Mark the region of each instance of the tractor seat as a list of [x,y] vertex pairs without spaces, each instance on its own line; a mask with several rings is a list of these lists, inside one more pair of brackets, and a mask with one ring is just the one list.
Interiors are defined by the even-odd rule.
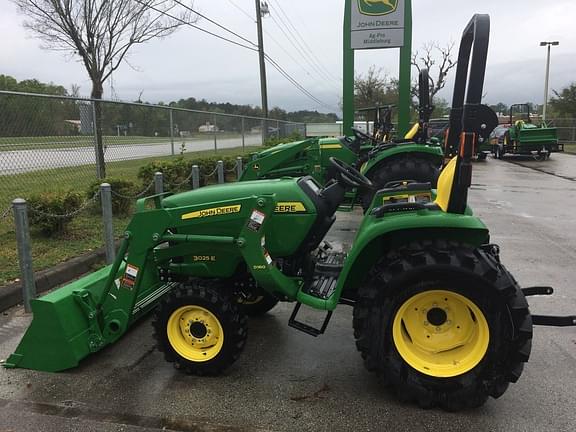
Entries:
[[[457,173],[460,167],[460,161],[458,156],[455,156],[442,170],[437,183],[437,193],[435,201],[427,203],[417,202],[409,202],[384,204],[373,209],[371,214],[376,217],[380,217],[385,214],[421,210],[439,210],[452,213],[463,213],[462,206],[462,202],[466,203],[466,194],[461,194],[461,189],[456,183],[458,178]],[[400,193],[418,190],[423,190],[426,185],[429,190],[431,184],[411,183],[405,183],[398,185],[392,184],[393,188],[384,189],[378,192],[387,192],[396,191]]]

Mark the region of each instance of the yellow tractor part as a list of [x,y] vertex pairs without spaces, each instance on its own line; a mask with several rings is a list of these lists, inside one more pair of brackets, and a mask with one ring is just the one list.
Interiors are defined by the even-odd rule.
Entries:
[[217,317],[210,311],[202,307],[195,305],[190,305],[178,308],[171,314],[167,324],[167,333],[168,339],[172,347],[179,355],[188,360],[194,362],[202,362],[210,360],[217,356],[220,352],[223,346],[224,338],[224,332],[221,324]]
[[393,320],[393,341],[401,357],[412,367],[422,373],[433,377],[446,378],[461,375],[471,370],[479,364],[486,354],[489,343],[489,327],[483,313],[470,299],[454,292],[445,290],[431,290],[414,295],[405,301],[398,310]]

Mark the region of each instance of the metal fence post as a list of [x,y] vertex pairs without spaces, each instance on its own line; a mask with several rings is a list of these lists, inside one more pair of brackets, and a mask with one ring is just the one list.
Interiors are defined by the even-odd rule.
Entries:
[[36,297],[36,290],[31,251],[29,228],[27,209],[27,204],[24,199],[18,198],[13,200],[13,207],[18,254],[19,266],[20,266],[22,287],[22,294],[25,312],[31,312],[30,301]]
[[102,183],[100,187],[102,212],[104,229],[104,234],[106,258],[106,262],[110,264],[114,261],[115,257],[114,234],[113,225],[112,200],[111,187],[109,183]]
[[161,194],[164,192],[163,177],[163,173],[161,172],[155,172],[154,176],[155,194]]
[[240,180],[241,177],[243,172],[243,162],[242,157],[238,156],[236,159],[236,170],[237,180]]
[[173,115],[173,111],[171,108],[169,111],[170,132],[171,154],[173,156],[175,155],[174,142],[174,134]]
[[244,151],[245,147],[245,120],[243,116],[241,119],[241,124],[242,142],[242,148]]
[[276,122],[276,126],[277,138],[281,137],[280,136],[280,123],[278,119]]
[[214,149],[216,153],[218,149],[217,146],[217,127],[216,120],[216,116],[214,113],[213,117],[213,121],[214,141]]
[[199,177],[200,177],[199,173],[199,169],[198,165],[193,165],[192,168],[192,188],[194,189],[198,189],[200,186]]
[[217,161],[217,179],[219,184],[225,183],[224,182],[224,165],[222,160],[218,160],[220,161]]

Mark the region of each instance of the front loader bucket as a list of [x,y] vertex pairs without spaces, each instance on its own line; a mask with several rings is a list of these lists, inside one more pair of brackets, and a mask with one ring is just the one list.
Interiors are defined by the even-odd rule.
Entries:
[[[103,294],[107,280],[113,266],[107,266],[98,271],[64,286],[40,298],[32,300],[31,305],[33,313],[33,319],[30,325],[16,350],[4,363],[5,368],[24,368],[52,372],[60,371],[77,366],[80,361],[91,353],[102,348],[102,340],[97,337],[95,315],[90,315],[88,298],[97,302]],[[81,294],[84,301],[79,297]]]

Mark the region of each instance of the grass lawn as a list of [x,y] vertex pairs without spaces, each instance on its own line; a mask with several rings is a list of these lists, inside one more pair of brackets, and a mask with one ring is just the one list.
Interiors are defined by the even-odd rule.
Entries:
[[[32,229],[31,236],[34,270],[41,270],[103,245],[102,223],[100,216],[88,208],[73,220],[66,234],[46,239]],[[26,197],[46,190],[65,189],[67,185],[72,185],[75,190],[86,191],[95,180],[95,170],[93,166],[72,168],[61,168],[38,172],[19,174],[2,177],[4,184],[9,180],[9,188],[0,189],[1,212],[7,208],[12,200],[17,197]],[[2,246],[0,250],[0,286],[19,277],[19,272],[13,220],[11,214],[0,221],[0,239]],[[138,183],[137,174],[140,167],[151,160],[170,160],[174,156],[167,156],[108,163],[106,167],[108,176],[130,180]],[[121,235],[125,226],[129,222],[129,218],[115,218],[114,225],[117,236]],[[190,159],[215,155],[213,150],[186,153],[183,158]],[[241,148],[222,149],[217,154],[223,156],[238,156],[243,154]],[[46,178],[62,179],[61,171],[65,173],[66,184],[47,184]],[[246,147],[245,153],[254,152],[259,147]]]

